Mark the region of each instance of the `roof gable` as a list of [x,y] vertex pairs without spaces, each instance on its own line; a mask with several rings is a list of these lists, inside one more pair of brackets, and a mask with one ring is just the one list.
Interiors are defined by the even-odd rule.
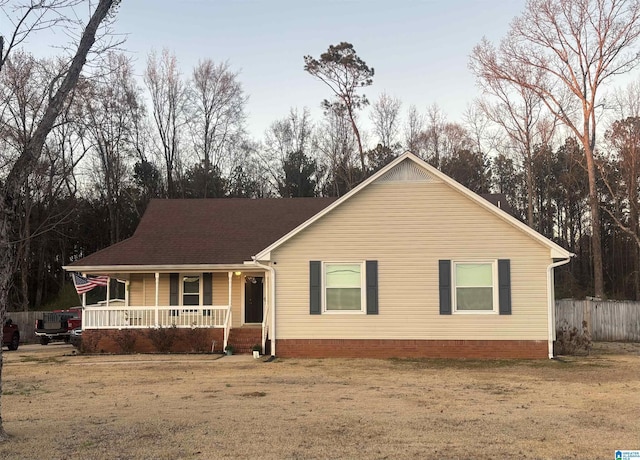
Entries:
[[376,181],[391,182],[416,181],[429,182],[443,182],[487,210],[496,215],[543,245],[549,248],[551,258],[567,258],[573,256],[573,254],[529,227],[515,218],[486,199],[468,189],[434,167],[430,165],[410,152],[407,152],[400,156],[346,194],[294,229],[255,255],[256,260],[270,260],[270,253],[279,246],[351,198]]

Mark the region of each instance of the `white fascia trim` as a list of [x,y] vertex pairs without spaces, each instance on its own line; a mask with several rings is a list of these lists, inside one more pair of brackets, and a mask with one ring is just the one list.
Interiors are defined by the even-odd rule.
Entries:
[[247,267],[243,264],[183,264],[181,265],[115,265],[93,266],[62,266],[63,269],[70,272],[103,273],[109,272],[130,273],[137,272],[150,273],[157,272],[162,273],[188,271],[199,271],[203,272],[220,270],[221,271],[241,271]]
[[259,260],[270,260],[271,251],[306,228],[356,194],[401,162],[408,159],[425,169],[431,174],[491,212],[528,235],[550,249],[550,258],[569,258],[575,255],[529,227],[479,195],[471,191],[426,162],[410,152],[406,152],[346,194],[324,209],[254,256]]

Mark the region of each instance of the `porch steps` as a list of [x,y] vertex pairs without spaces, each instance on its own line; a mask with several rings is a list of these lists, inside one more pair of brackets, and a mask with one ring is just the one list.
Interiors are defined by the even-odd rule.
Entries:
[[239,354],[247,354],[252,352],[252,347],[257,344],[261,344],[262,338],[262,331],[261,327],[250,327],[245,326],[238,328],[232,328],[229,333],[228,344],[234,347],[234,353]]

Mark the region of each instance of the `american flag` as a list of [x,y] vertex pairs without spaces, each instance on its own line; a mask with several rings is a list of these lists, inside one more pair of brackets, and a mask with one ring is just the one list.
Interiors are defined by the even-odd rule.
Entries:
[[73,273],[73,279],[76,290],[79,294],[83,294],[93,289],[98,286],[107,286],[109,278],[108,276],[91,276],[83,277],[77,273]]

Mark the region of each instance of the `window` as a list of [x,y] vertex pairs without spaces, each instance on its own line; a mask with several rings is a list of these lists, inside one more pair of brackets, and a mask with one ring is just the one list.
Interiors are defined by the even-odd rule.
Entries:
[[363,311],[363,268],[361,263],[324,263],[324,283],[325,301],[324,303],[325,311],[334,311],[359,312]]
[[187,306],[195,306],[200,305],[200,275],[187,275],[182,277],[183,283],[183,300],[182,305]]
[[496,266],[494,262],[454,262],[454,311],[459,312],[491,312],[496,311],[496,297],[497,289],[495,288],[496,272]]

